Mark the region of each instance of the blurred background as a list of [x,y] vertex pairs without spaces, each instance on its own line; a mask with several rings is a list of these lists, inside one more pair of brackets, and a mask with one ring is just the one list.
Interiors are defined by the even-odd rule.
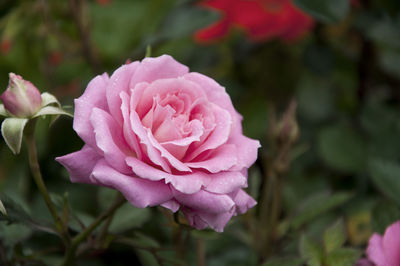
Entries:
[[[106,72],[110,74],[118,67],[128,61],[142,60],[149,45],[153,56],[168,54],[194,71],[210,76],[224,86],[231,97],[235,107],[244,116],[243,125],[245,134],[262,142],[257,163],[250,169],[248,192],[260,202],[258,206],[245,215],[232,219],[222,235],[209,230],[199,231],[179,229],[160,208],[138,209],[126,204],[116,214],[110,226],[111,234],[125,238],[110,238],[103,247],[89,246],[77,265],[208,265],[353,265],[360,258],[372,232],[383,233],[385,227],[400,218],[400,0],[318,0],[224,0],[199,1],[183,0],[0,0],[0,86],[2,91],[7,88],[9,72],[17,73],[33,83],[39,90],[53,93],[68,111],[73,112],[73,99],[79,97],[93,76]],[[42,225],[51,223],[51,218],[30,176],[25,147],[18,156],[14,156],[2,140],[0,144],[0,199],[10,198],[20,211],[21,217],[11,222],[0,222],[0,266],[7,261],[13,265],[56,265],[62,257],[62,245],[56,236],[44,232]],[[104,188],[70,183],[66,170],[54,161],[55,157],[80,149],[83,143],[72,129],[72,119],[61,117],[50,128],[48,119],[40,120],[37,129],[38,153],[45,181],[60,209],[67,200],[71,212],[70,227],[78,231],[109,205],[114,192]],[[275,219],[264,213],[262,207],[267,206],[263,198],[271,171],[277,174],[280,194]],[[257,239],[257,233],[273,229],[262,245]],[[199,253],[204,252],[206,262],[199,261]]]

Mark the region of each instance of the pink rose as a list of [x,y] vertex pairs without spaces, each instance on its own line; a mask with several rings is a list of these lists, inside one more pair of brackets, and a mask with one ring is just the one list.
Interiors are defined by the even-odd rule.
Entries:
[[225,89],[212,79],[198,73],[189,72],[188,68],[167,55],[154,58],[150,58],[123,65],[114,72],[110,78],[105,74],[98,76],[91,81],[83,95],[75,101],[74,129],[83,140],[86,145],[79,151],[56,159],[68,169],[72,181],[107,186],[121,191],[128,201],[133,205],[141,208],[160,205],[175,212],[180,208],[192,226],[202,229],[208,226],[220,232],[233,215],[244,213],[257,203],[243,190],[247,185],[247,170],[256,160],[259,142],[248,138],[242,134],[241,117],[235,110]]
[[369,241],[367,251],[368,259],[373,262],[377,266],[400,266],[400,221],[397,222],[389,226],[384,233],[383,237],[377,233],[373,234]]

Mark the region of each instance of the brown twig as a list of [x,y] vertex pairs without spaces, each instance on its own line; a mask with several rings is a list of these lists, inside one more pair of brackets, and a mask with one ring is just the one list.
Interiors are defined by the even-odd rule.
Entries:
[[83,19],[84,17],[84,1],[80,0],[69,0],[70,10],[71,8],[71,14],[77,27],[82,46],[82,51],[83,55],[86,59],[92,68],[95,73],[101,72],[102,68],[100,62],[97,57],[92,48],[90,37],[90,33],[89,26],[85,24]]

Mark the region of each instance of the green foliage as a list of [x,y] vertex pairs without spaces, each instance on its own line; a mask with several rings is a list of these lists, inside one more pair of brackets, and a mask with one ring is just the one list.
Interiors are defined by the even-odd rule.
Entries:
[[325,249],[325,252],[329,254],[330,253],[335,250],[339,248],[345,243],[346,239],[345,230],[343,220],[339,220],[331,226],[325,230],[323,237]]
[[305,259],[308,266],[320,266],[322,265],[323,255],[323,250],[321,246],[317,243],[305,235],[302,235],[300,242],[300,253],[301,257]]
[[336,194],[322,193],[316,194],[311,196],[304,201],[301,206],[300,212],[291,222],[291,226],[295,229],[299,229],[303,225],[311,221],[317,217],[341,205],[350,199],[352,195],[348,193],[341,192]]
[[370,176],[372,180],[379,190],[386,196],[394,201],[400,206],[400,200],[399,196],[400,190],[400,166],[394,163],[386,161],[380,160],[372,160],[369,164]]
[[333,23],[338,22],[346,17],[350,9],[350,5],[349,1],[345,0],[328,1],[310,0],[294,0],[294,3],[299,7],[317,19],[324,22]]
[[325,229],[323,236],[323,245],[322,245],[303,234],[300,240],[300,246],[299,246],[301,257],[307,261],[307,265],[312,266],[325,265],[330,266],[334,266],[338,265],[343,266],[350,266],[355,264],[360,257],[362,253],[360,250],[353,248],[343,247],[347,239],[345,234],[343,220],[340,219]]
[[353,130],[351,128],[340,125],[334,125],[323,129],[320,132],[317,139],[318,151],[326,164],[334,169],[349,172],[359,172],[365,170],[366,160],[366,146],[362,137]]
[[[247,192],[259,202],[251,212],[233,217],[221,234],[208,229],[200,231],[177,225],[169,211],[161,207],[138,209],[125,202],[110,218],[99,225],[78,249],[78,265],[125,265],[127,260],[130,264],[155,265],[179,265],[196,264],[201,249],[197,243],[203,240],[206,265],[261,265],[265,266],[312,265],[331,266],[354,265],[366,248],[370,235],[375,232],[382,234],[389,225],[400,219],[400,93],[400,3],[396,0],[359,1],[357,5],[348,0],[293,0],[294,4],[315,19],[314,27],[303,36],[289,41],[277,38],[260,41],[249,39],[249,31],[239,27],[227,29],[227,36],[208,43],[197,43],[194,37],[196,31],[227,17],[215,10],[205,8],[192,0],[26,1],[0,0],[0,87],[7,88],[8,72],[14,72],[33,82],[42,92],[44,108],[39,112],[54,119],[38,119],[36,132],[39,160],[44,179],[60,217],[67,224],[69,235],[75,236],[84,230],[108,209],[117,196],[115,190],[70,182],[67,171],[53,159],[79,149],[84,145],[73,129],[72,118],[54,120],[59,114],[73,114],[74,99],[80,95],[93,77],[104,72],[110,74],[127,60],[141,60],[146,55],[157,56],[168,53],[194,71],[210,76],[225,87],[235,107],[243,117],[243,132],[248,136],[261,140],[259,159],[249,172]],[[0,152],[0,265],[60,265],[64,255],[62,238],[56,236],[56,226],[32,179],[22,135],[26,120],[1,120],[4,126]],[[292,99],[297,103],[297,123],[299,127],[299,141],[288,149],[283,140],[274,140],[274,118],[279,117]],[[260,221],[262,211],[271,212],[277,207],[276,223]],[[278,194],[279,200],[270,205],[263,203],[266,187],[269,192],[266,202]],[[272,171],[279,181],[271,187],[266,186]],[[79,12],[74,12],[71,3],[82,3]],[[0,115],[7,116],[4,106],[0,105]],[[65,112],[60,106],[69,106]]]

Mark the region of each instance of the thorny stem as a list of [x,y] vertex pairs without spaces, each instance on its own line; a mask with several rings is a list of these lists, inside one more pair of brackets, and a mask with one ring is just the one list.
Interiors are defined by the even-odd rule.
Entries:
[[106,211],[96,218],[96,220],[91,224],[83,231],[72,239],[72,241],[71,245],[67,250],[62,266],[67,266],[72,264],[75,258],[75,254],[78,247],[80,243],[86,239],[101,223],[109,217],[113,215],[116,210],[126,202],[125,198],[124,198],[120,195],[114,202]]
[[29,159],[29,163],[32,175],[35,182],[49,210],[55,222],[56,228],[64,242],[65,245],[68,246],[70,241],[67,229],[65,225],[62,220],[58,214],[54,204],[51,199],[49,195],[48,191],[42,177],[38,160],[35,139],[34,135],[36,120],[31,120],[27,125],[25,131],[25,137],[28,149]]

